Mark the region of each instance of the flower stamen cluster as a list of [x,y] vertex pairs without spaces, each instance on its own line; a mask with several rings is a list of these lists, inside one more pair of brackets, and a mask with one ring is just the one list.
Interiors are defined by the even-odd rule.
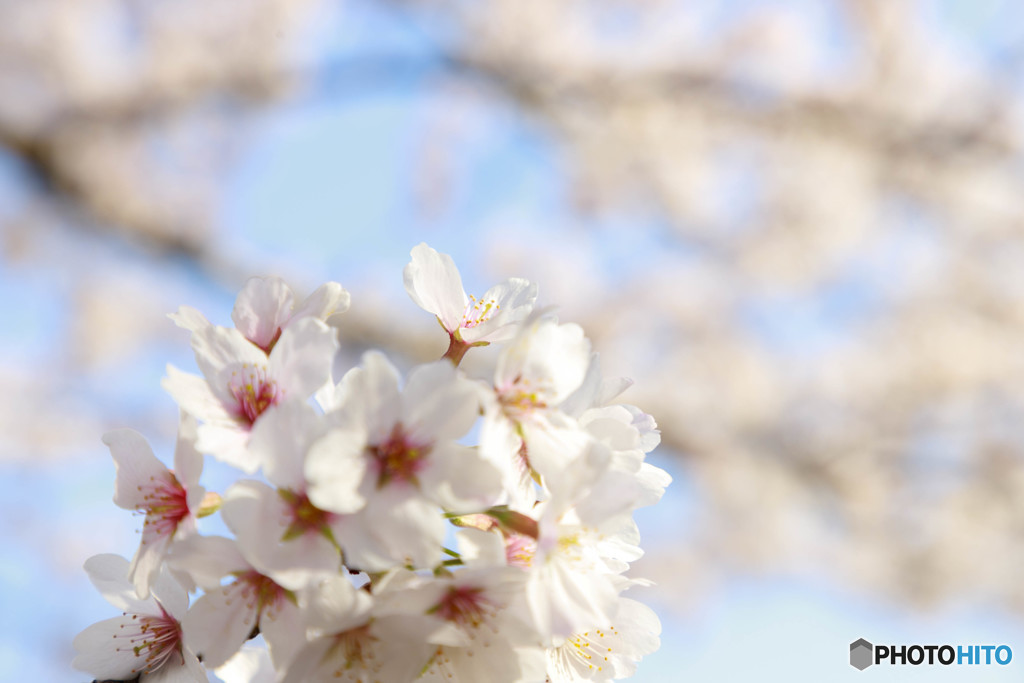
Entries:
[[173,472],[168,470],[162,475],[150,476],[147,484],[139,484],[136,488],[143,498],[136,508],[139,513],[144,515],[142,544],[146,544],[151,537],[161,538],[173,535],[179,526],[190,514],[187,491],[178,481]]
[[277,404],[282,397],[275,382],[267,378],[267,367],[243,364],[240,370],[233,371],[228,387],[231,394],[237,402],[235,413],[237,417],[251,427],[261,415],[270,407]]
[[120,625],[120,632],[113,636],[118,642],[115,649],[119,652],[131,651],[135,657],[141,659],[137,668],[132,668],[132,673],[150,673],[160,668],[172,657],[181,657],[182,630],[179,623],[161,608],[160,615],[130,615],[131,621]]
[[377,489],[382,488],[395,481],[418,486],[417,473],[425,464],[425,459],[430,450],[430,445],[419,445],[411,441],[410,437],[405,434],[400,423],[396,423],[386,440],[379,444],[370,446],[368,451],[377,471]]

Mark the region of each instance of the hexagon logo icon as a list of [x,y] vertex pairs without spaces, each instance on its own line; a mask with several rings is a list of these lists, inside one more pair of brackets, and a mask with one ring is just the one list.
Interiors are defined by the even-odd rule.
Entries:
[[860,638],[850,644],[850,665],[862,671],[873,664],[873,645],[864,639]]

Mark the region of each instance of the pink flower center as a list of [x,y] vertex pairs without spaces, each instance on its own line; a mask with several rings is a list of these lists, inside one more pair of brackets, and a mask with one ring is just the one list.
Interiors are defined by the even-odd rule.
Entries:
[[227,588],[234,588],[238,593],[238,597],[243,600],[247,609],[259,615],[265,614],[273,619],[284,605],[284,601],[290,599],[291,595],[289,591],[280,586],[268,577],[254,570],[250,570],[239,574],[236,583]]
[[137,487],[143,494],[143,502],[136,508],[145,515],[142,544],[147,543],[147,537],[167,538],[174,534],[182,520],[190,516],[186,490],[178,481],[173,473],[169,471],[164,475],[150,478],[149,482]]
[[483,596],[484,591],[481,587],[462,586],[458,587],[451,587],[439,603],[429,611],[442,619],[463,626],[479,627],[487,618],[495,613],[495,606]]
[[160,606],[160,615],[131,614],[131,618],[120,625],[120,631],[113,636],[117,642],[116,651],[121,652],[131,650],[139,661],[131,673],[150,673],[159,669],[176,654],[182,663],[182,631],[179,623]]
[[322,510],[313,505],[304,491],[298,492],[286,489],[278,489],[278,494],[284,501],[288,508],[289,518],[286,529],[281,540],[286,541],[294,539],[309,533],[320,533],[333,542],[333,534],[329,525],[335,518],[337,514]]
[[236,402],[235,409],[235,415],[251,426],[265,410],[279,402],[282,396],[275,382],[267,377],[266,368],[262,366],[243,364],[240,371],[233,372],[229,385],[229,389]]
[[383,443],[369,446],[369,453],[376,465],[378,473],[377,487],[381,488],[393,481],[399,481],[418,485],[417,474],[425,464],[425,459],[430,450],[430,445],[422,445],[414,443],[404,434],[401,424],[396,424],[389,436]]

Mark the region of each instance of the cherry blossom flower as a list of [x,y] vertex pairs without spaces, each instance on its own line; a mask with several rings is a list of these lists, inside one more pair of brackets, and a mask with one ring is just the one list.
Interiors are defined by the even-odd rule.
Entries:
[[120,429],[105,434],[103,440],[108,446],[115,462],[116,472],[114,503],[120,507],[137,511],[145,515],[143,525],[141,542],[128,570],[128,579],[134,583],[139,599],[149,596],[150,585],[159,572],[168,548],[172,542],[195,532],[196,522],[204,497],[205,489],[198,484],[203,465],[202,457],[194,448],[196,425],[194,419],[183,413],[174,456],[174,470],[169,470],[158,460],[143,436],[131,429]]
[[[544,680],[544,650],[540,647],[541,639],[530,623],[529,616],[519,605],[526,576],[519,568],[491,565],[477,559],[468,566],[451,574],[428,579],[421,578],[408,588],[393,595],[391,601],[407,611],[420,611],[429,617],[434,627],[427,640],[436,646],[422,680],[469,681],[486,680],[494,675],[488,672],[498,670],[509,680]],[[382,599],[381,613],[388,613],[388,603]]]
[[[310,318],[326,321],[330,316],[348,311],[351,295],[337,282],[326,282],[296,307],[292,289],[278,277],[254,277],[249,279],[237,297],[232,314],[236,327],[248,340],[268,354],[289,325],[305,318]],[[178,326],[195,333],[213,326],[200,312],[189,306],[181,306],[176,314],[170,316]]]
[[510,492],[510,503],[518,509],[529,510],[535,501],[531,479],[534,472],[545,478],[562,469],[584,449],[588,440],[574,419],[560,409],[560,405],[581,386],[591,360],[590,345],[579,325],[561,324],[549,316],[535,316],[523,325],[514,339],[500,354],[494,376],[494,392],[486,405],[480,440],[482,454],[502,469],[505,489]]
[[250,432],[262,415],[285,400],[304,401],[329,380],[331,363],[337,347],[336,335],[323,323],[307,317],[287,327],[268,356],[236,330],[212,325],[192,333],[192,344],[197,363],[204,377],[184,373],[169,365],[163,385],[182,408],[204,422],[198,427],[196,448],[248,473],[254,473],[261,464],[247,450]]
[[624,405],[613,405],[600,408],[592,408],[585,411],[579,420],[580,426],[588,435],[604,444],[612,454],[608,472],[598,486],[611,489],[621,489],[628,486],[633,491],[631,509],[652,505],[660,499],[672,478],[663,470],[644,461],[645,455],[659,443],[660,437],[653,419],[632,406]]
[[[449,362],[441,361],[416,367],[400,391],[398,370],[378,351],[364,354],[362,366],[348,372],[336,388],[328,416],[339,419],[337,449],[315,449],[308,454],[305,465],[309,499],[321,510],[348,512],[353,508],[352,476],[361,474],[358,494],[367,501],[364,508],[338,522],[344,526],[338,538],[348,563],[362,570],[381,571],[402,563],[429,567],[435,560],[444,535],[444,524],[437,508],[452,512],[476,512],[487,508],[501,494],[499,472],[473,449],[456,442],[478,418],[480,392],[477,386],[463,377]],[[357,469],[351,466],[353,459],[361,459],[363,464]]]
[[511,278],[491,288],[479,299],[466,294],[457,268],[449,255],[439,253],[422,242],[411,251],[412,261],[404,268],[404,280],[406,291],[415,303],[428,312],[433,313],[451,337],[450,353],[457,364],[467,347],[508,340],[515,334],[517,325],[531,312],[537,295],[537,286],[522,278]]
[[322,583],[311,599],[308,611],[308,623],[313,634],[308,643],[294,655],[281,679],[281,683],[306,683],[318,681],[337,681],[341,683],[365,683],[369,681],[386,681],[390,683],[406,683],[414,680],[427,664],[434,647],[425,640],[433,626],[425,616],[396,609],[387,614],[376,614],[375,609],[376,601],[388,598],[390,591],[402,588],[403,577],[393,580],[386,576],[374,585],[374,598],[364,591],[355,589],[345,577],[335,577]]
[[614,614],[623,585],[620,573],[643,554],[638,546],[639,536],[631,515],[639,486],[618,474],[619,486],[604,486],[614,478],[608,476],[612,456],[606,447],[593,440],[579,457],[551,478],[549,499],[537,505],[534,512],[538,516],[535,544],[511,535],[506,542],[508,564],[523,567],[527,573],[524,597],[534,626],[548,644],[553,640],[580,631],[595,623],[608,623]]
[[115,555],[105,554],[92,557],[85,564],[85,569],[94,585],[111,604],[124,611],[122,616],[98,622],[79,633],[72,643],[79,654],[72,663],[76,669],[88,673],[99,680],[133,680],[139,677],[140,683],[206,683],[208,677],[196,657],[184,643],[180,619],[184,615],[188,602],[187,593],[164,568],[154,580],[150,597],[143,600],[137,599],[135,587],[127,578],[129,563],[125,558]]
[[637,664],[642,657],[659,649],[661,625],[654,611],[638,601],[621,597],[614,621],[598,626],[594,626],[563,639],[558,645],[547,650],[547,680],[551,683],[575,683],[579,681],[604,681],[631,677],[635,673]]
[[[244,557],[233,540],[216,536],[203,537],[195,536],[177,545],[172,561],[177,570],[186,572],[206,592],[192,606],[182,620],[185,642],[192,650],[202,655],[204,664],[211,668],[221,667],[237,652],[253,630],[258,627],[267,643],[271,658],[278,665],[285,663],[305,642],[303,620],[297,598],[294,594],[254,568]],[[222,586],[221,581],[226,575],[234,579]]]

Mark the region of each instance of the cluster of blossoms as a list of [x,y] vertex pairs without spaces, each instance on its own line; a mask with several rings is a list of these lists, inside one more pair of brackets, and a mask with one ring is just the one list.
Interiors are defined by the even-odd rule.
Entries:
[[[75,667],[101,680],[208,681],[207,668],[229,683],[263,681],[455,682],[608,680],[630,676],[641,658],[659,647],[660,622],[650,609],[622,594],[640,581],[623,573],[641,554],[633,510],[657,502],[671,478],[644,460],[660,439],[653,419],[633,406],[613,403],[629,381],[604,380],[583,329],[535,309],[536,285],[512,278],[477,299],[466,295],[453,260],[421,243],[404,271],[405,287],[416,304],[435,315],[451,341],[443,359],[413,368],[404,379],[382,352],[368,351],[357,366],[334,378],[338,338],[325,319],[348,309],[349,295],[338,283],[327,283],[297,306],[291,289],[275,278],[253,278],[236,298],[232,328],[216,326],[187,306],[170,317],[188,331],[201,377],[170,367],[163,385],[182,409],[173,470],[163,465],[140,434],[124,428],[104,435],[117,467],[114,503],[144,515],[140,547],[131,561],[115,555],[96,555],[84,565],[93,583],[123,615],[87,627],[75,640]],[[199,484],[206,454],[245,474],[220,496]],[[471,379],[459,365],[468,348],[498,344],[492,377]],[[231,536],[201,535],[197,520],[218,513]]]

